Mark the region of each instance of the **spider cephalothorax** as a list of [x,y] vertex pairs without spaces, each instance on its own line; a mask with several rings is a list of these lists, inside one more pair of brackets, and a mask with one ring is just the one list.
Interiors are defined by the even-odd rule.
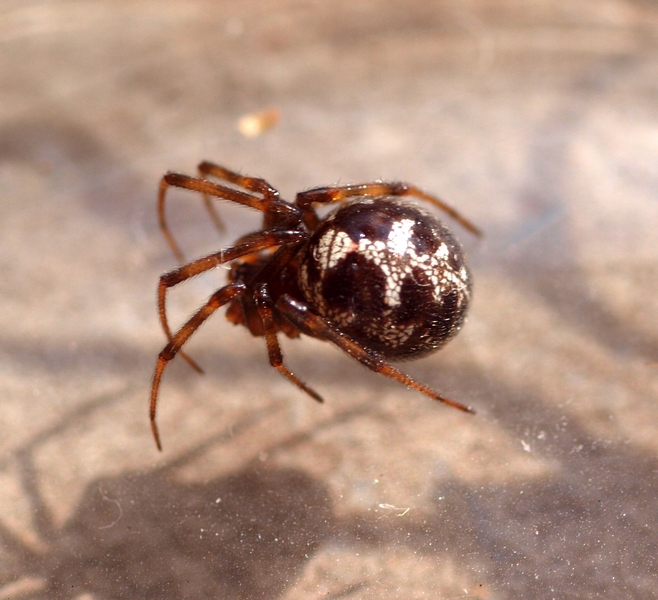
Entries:
[[[173,186],[200,192],[216,225],[221,223],[210,201],[211,197],[233,201],[264,212],[263,228],[239,239],[233,246],[187,264],[160,277],[158,304],[161,322],[169,341],[158,357],[151,394],[150,417],[156,444],[161,448],[155,417],[159,386],[165,366],[179,352],[197,371],[201,369],[180,349],[199,326],[217,309],[227,304],[226,316],[230,321],[246,326],[254,336],[265,336],[270,363],[290,381],[320,402],[322,398],[285,367],[276,334],[282,332],[293,338],[301,333],[332,342],[365,366],[460,410],[474,412],[469,407],[445,398],[390,365],[387,360],[415,359],[439,348],[458,332],[464,320],[471,295],[471,277],[460,246],[445,225],[413,204],[401,201],[400,196],[415,196],[439,207],[476,235],[479,230],[437,198],[407,184],[376,182],[354,185],[316,188],[298,193],[293,204],[280,199],[278,192],[262,179],[243,176],[206,161],[199,166],[200,178],[171,173],[162,178],[158,207],[161,227],[174,253],[183,264],[183,257],[167,226],[163,212],[166,189]],[[227,284],[216,292],[174,335],[167,322],[165,302],[168,288],[226,262],[232,263]],[[315,205],[339,202],[342,206],[322,219],[316,214]],[[207,178],[212,177],[226,183],[216,183]]]

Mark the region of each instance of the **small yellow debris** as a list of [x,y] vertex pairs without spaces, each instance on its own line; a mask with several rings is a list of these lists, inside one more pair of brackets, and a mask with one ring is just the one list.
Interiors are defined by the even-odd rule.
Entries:
[[274,107],[266,110],[244,115],[238,119],[238,130],[244,137],[256,137],[275,126],[280,121],[280,111]]

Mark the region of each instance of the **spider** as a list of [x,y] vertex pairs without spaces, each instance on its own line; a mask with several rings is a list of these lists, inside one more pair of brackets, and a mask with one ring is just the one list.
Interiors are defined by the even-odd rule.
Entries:
[[[165,237],[182,266],[161,276],[158,288],[158,314],[168,342],[158,356],[150,397],[150,422],[157,449],[162,450],[155,414],[161,380],[167,364],[179,353],[197,372],[203,370],[181,349],[196,330],[219,308],[227,305],[226,318],[232,323],[246,326],[253,336],[264,336],[270,363],[287,379],[320,403],[324,399],[286,367],[276,334],[281,332],[293,339],[303,334],[331,342],[373,372],[379,373],[459,410],[474,413],[474,409],[442,396],[391,365],[389,361],[415,359],[435,351],[455,335],[463,324],[471,295],[471,276],[461,247],[444,224],[400,197],[414,196],[441,209],[475,235],[482,235],[478,229],[442,200],[406,183],[377,181],[355,185],[319,187],[298,193],[294,202],[284,201],[273,187],[263,179],[245,176],[205,160],[198,167],[199,177],[170,172],[161,179],[158,200],[159,223]],[[263,227],[238,239],[232,246],[185,264],[184,257],[165,220],[165,195],[170,186],[200,193],[216,227],[223,226],[210,198],[225,199],[263,212]],[[167,291],[184,281],[225,263],[231,263],[227,284],[214,292],[174,335],[169,327],[166,310]],[[315,206],[336,203],[340,206],[323,219],[316,213]]]

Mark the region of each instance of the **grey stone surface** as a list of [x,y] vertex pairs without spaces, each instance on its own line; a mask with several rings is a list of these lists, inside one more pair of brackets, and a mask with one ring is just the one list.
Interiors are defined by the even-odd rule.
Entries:
[[[658,280],[655,267],[658,232],[658,12],[656,3],[626,0],[587,1],[273,2],[136,2],[3,2],[0,18],[0,586],[2,598],[381,598],[654,598],[658,564],[657,508],[658,484]],[[189,351],[207,370],[202,378],[177,360],[164,377],[159,418],[165,453],[156,453],[147,422],[147,397],[154,361],[164,342],[154,306],[157,277],[176,264],[156,225],[155,196],[159,178],[168,168],[192,173],[202,158],[266,178],[288,198],[307,186],[385,179],[406,179],[446,199],[486,231],[482,242],[453,227],[468,249],[475,282],[473,305],[465,329],[447,348],[428,358],[402,366],[416,378],[479,410],[475,418],[444,407],[360,368],[334,348],[310,339],[283,342],[290,366],[327,398],[317,406],[268,367],[264,343],[216,315],[190,343]],[[194,194],[171,193],[170,220],[189,258],[208,253],[258,225],[258,216],[235,206],[220,206],[228,231],[218,237]],[[221,271],[188,283],[172,294],[172,318],[179,324],[222,282]],[[281,112],[279,125],[253,140],[238,133],[239,117],[272,106]]]

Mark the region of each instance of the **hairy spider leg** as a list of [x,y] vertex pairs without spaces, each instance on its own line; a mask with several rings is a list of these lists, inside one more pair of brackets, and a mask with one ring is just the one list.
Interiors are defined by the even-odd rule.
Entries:
[[475,414],[474,409],[440,395],[430,388],[416,381],[408,375],[400,371],[388,363],[377,353],[368,350],[334,329],[322,318],[313,312],[305,305],[284,294],[277,300],[276,309],[302,331],[308,331],[318,338],[330,341],[364,366],[376,373],[384,375],[424,394],[433,399],[465,412]]
[[[277,214],[294,215],[295,220],[299,220],[298,209],[289,204],[278,199],[278,195],[266,182],[254,183],[255,178],[247,178],[217,166],[216,171],[211,163],[201,163],[198,169],[207,168],[219,176],[223,174],[227,181],[240,185],[249,184],[257,191],[267,190],[267,197],[261,198],[246,192],[226,187],[204,179],[176,173],[168,173],[161,179],[158,198],[158,213],[160,227],[180,265],[185,263],[184,256],[168,227],[165,216],[165,198],[167,189],[172,186],[199,192],[205,197],[214,197],[231,201],[254,208],[266,213],[270,211]],[[180,354],[191,367],[199,372],[203,372],[195,361],[184,352]],[[165,331],[171,340],[171,336],[165,325]],[[242,186],[248,189],[247,185]],[[275,192],[273,195],[270,190]]]
[[181,350],[182,346],[197,328],[216,310],[232,299],[236,294],[244,292],[246,285],[242,282],[232,282],[211,296],[207,303],[172,336],[166,314],[166,295],[168,289],[188,279],[215,267],[248,254],[289,243],[298,243],[304,240],[306,236],[305,232],[293,230],[268,230],[254,233],[244,237],[240,244],[194,261],[162,276],[158,288],[158,309],[161,323],[169,342],[159,356],[152,387],[150,410],[152,426],[157,446],[161,449],[155,425],[155,408],[157,401],[157,395],[161,377],[166,364],[180,352],[197,371],[202,372],[198,365]]
[[[279,192],[266,181],[260,178],[245,176],[209,161],[203,161],[197,167],[200,177],[205,179],[212,177],[218,180],[232,183],[252,192],[260,193],[263,197],[272,200],[279,200]],[[204,203],[214,225],[220,233],[225,231],[224,225],[214,205],[211,201],[211,196],[206,193],[202,193]],[[270,227],[266,223],[265,227]]]
[[[160,277],[158,288],[158,311],[161,324],[168,340],[172,340],[172,334],[168,322],[166,310],[166,297],[168,289],[180,284],[184,281],[227,262],[232,261],[243,256],[285,244],[295,244],[302,241],[306,238],[306,234],[302,232],[293,230],[271,230],[255,232],[243,237],[238,244],[194,261],[165,274]],[[202,372],[199,366],[187,356],[188,361],[195,370]]]
[[161,451],[162,447],[156,421],[156,410],[159,387],[165,367],[173,359],[193,333],[200,327],[207,318],[237,295],[245,292],[246,288],[245,283],[237,281],[228,284],[212,294],[206,303],[184,324],[167,344],[160,353],[157,361],[152,384],[149,413],[152,431],[157,448]]
[[324,402],[323,398],[316,392],[302,381],[292,372],[286,367],[283,361],[283,357],[277,337],[276,332],[277,331],[273,316],[273,303],[266,284],[261,284],[255,292],[254,297],[258,313],[263,323],[265,332],[265,337],[270,364],[280,372],[283,376],[318,402]]
[[341,202],[353,197],[386,196],[415,196],[428,202],[443,211],[469,231],[478,236],[482,236],[481,230],[463,216],[455,209],[437,197],[427,193],[412,185],[402,182],[373,182],[369,183],[351,185],[318,187],[298,193],[296,197],[296,203],[304,212],[304,222],[312,230],[316,228],[319,221],[312,208],[313,204],[324,204],[334,202]]
[[175,240],[166,222],[165,213],[165,198],[168,187],[175,187],[195,191],[207,196],[232,201],[242,205],[250,207],[265,213],[272,213],[278,216],[297,222],[301,220],[299,208],[293,205],[274,197],[260,197],[254,194],[235,189],[198,177],[194,177],[177,173],[167,173],[161,180],[158,197],[158,214],[160,227],[174,254],[181,265],[186,261],[178,244]]

